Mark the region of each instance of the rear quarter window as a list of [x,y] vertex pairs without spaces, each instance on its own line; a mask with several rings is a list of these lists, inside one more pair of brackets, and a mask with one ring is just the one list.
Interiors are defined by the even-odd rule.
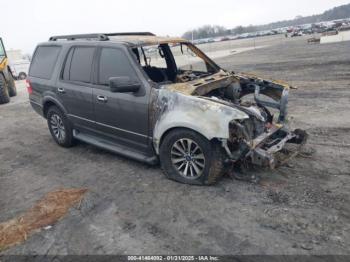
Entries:
[[36,49],[30,68],[29,75],[35,77],[46,79],[51,79],[54,68],[56,64],[59,53],[60,53],[61,47],[55,46],[40,46]]

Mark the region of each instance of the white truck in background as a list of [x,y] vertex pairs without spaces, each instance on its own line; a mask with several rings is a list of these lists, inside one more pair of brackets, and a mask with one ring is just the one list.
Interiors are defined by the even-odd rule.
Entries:
[[7,51],[9,61],[9,65],[12,71],[13,75],[14,78],[18,80],[23,80],[27,78],[30,62],[30,61],[27,57],[23,55],[22,51],[17,49],[15,50],[11,49]]
[[9,64],[12,71],[14,77],[18,80],[23,80],[27,78],[30,62],[29,60],[21,59],[21,60],[9,61]]

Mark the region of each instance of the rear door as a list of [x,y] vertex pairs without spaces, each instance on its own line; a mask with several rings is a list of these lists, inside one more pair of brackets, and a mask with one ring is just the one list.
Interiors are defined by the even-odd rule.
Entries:
[[[147,151],[149,141],[148,130],[148,101],[150,88],[145,85],[134,67],[130,54],[124,48],[110,47],[101,47],[98,52],[97,67],[97,76],[95,88],[93,90],[93,97],[95,109],[95,119],[97,128],[102,131],[107,136],[120,143],[141,151]],[[120,93],[110,92],[109,83],[109,77],[128,77],[141,83],[141,88],[136,93]]]
[[76,128],[81,129],[94,127],[93,98],[92,100],[93,88],[92,81],[93,64],[96,48],[92,46],[72,46],[67,54],[63,69],[61,73],[60,79],[57,84],[56,92],[59,99],[67,111],[68,118],[70,119]]

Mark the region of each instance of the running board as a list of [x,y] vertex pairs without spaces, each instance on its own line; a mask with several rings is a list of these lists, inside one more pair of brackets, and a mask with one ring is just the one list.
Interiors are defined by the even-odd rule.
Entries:
[[119,145],[120,144],[115,144],[101,138],[98,138],[94,136],[86,134],[84,134],[75,130],[73,130],[73,137],[76,139],[87,143],[114,153],[142,162],[152,165],[158,164],[158,160],[157,156],[148,156],[139,152],[132,150],[131,151],[128,147]]

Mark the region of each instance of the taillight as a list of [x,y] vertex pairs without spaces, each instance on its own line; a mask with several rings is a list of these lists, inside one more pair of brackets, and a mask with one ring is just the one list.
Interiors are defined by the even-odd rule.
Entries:
[[26,80],[26,85],[28,93],[31,94],[33,93],[33,90],[30,82],[27,78]]

